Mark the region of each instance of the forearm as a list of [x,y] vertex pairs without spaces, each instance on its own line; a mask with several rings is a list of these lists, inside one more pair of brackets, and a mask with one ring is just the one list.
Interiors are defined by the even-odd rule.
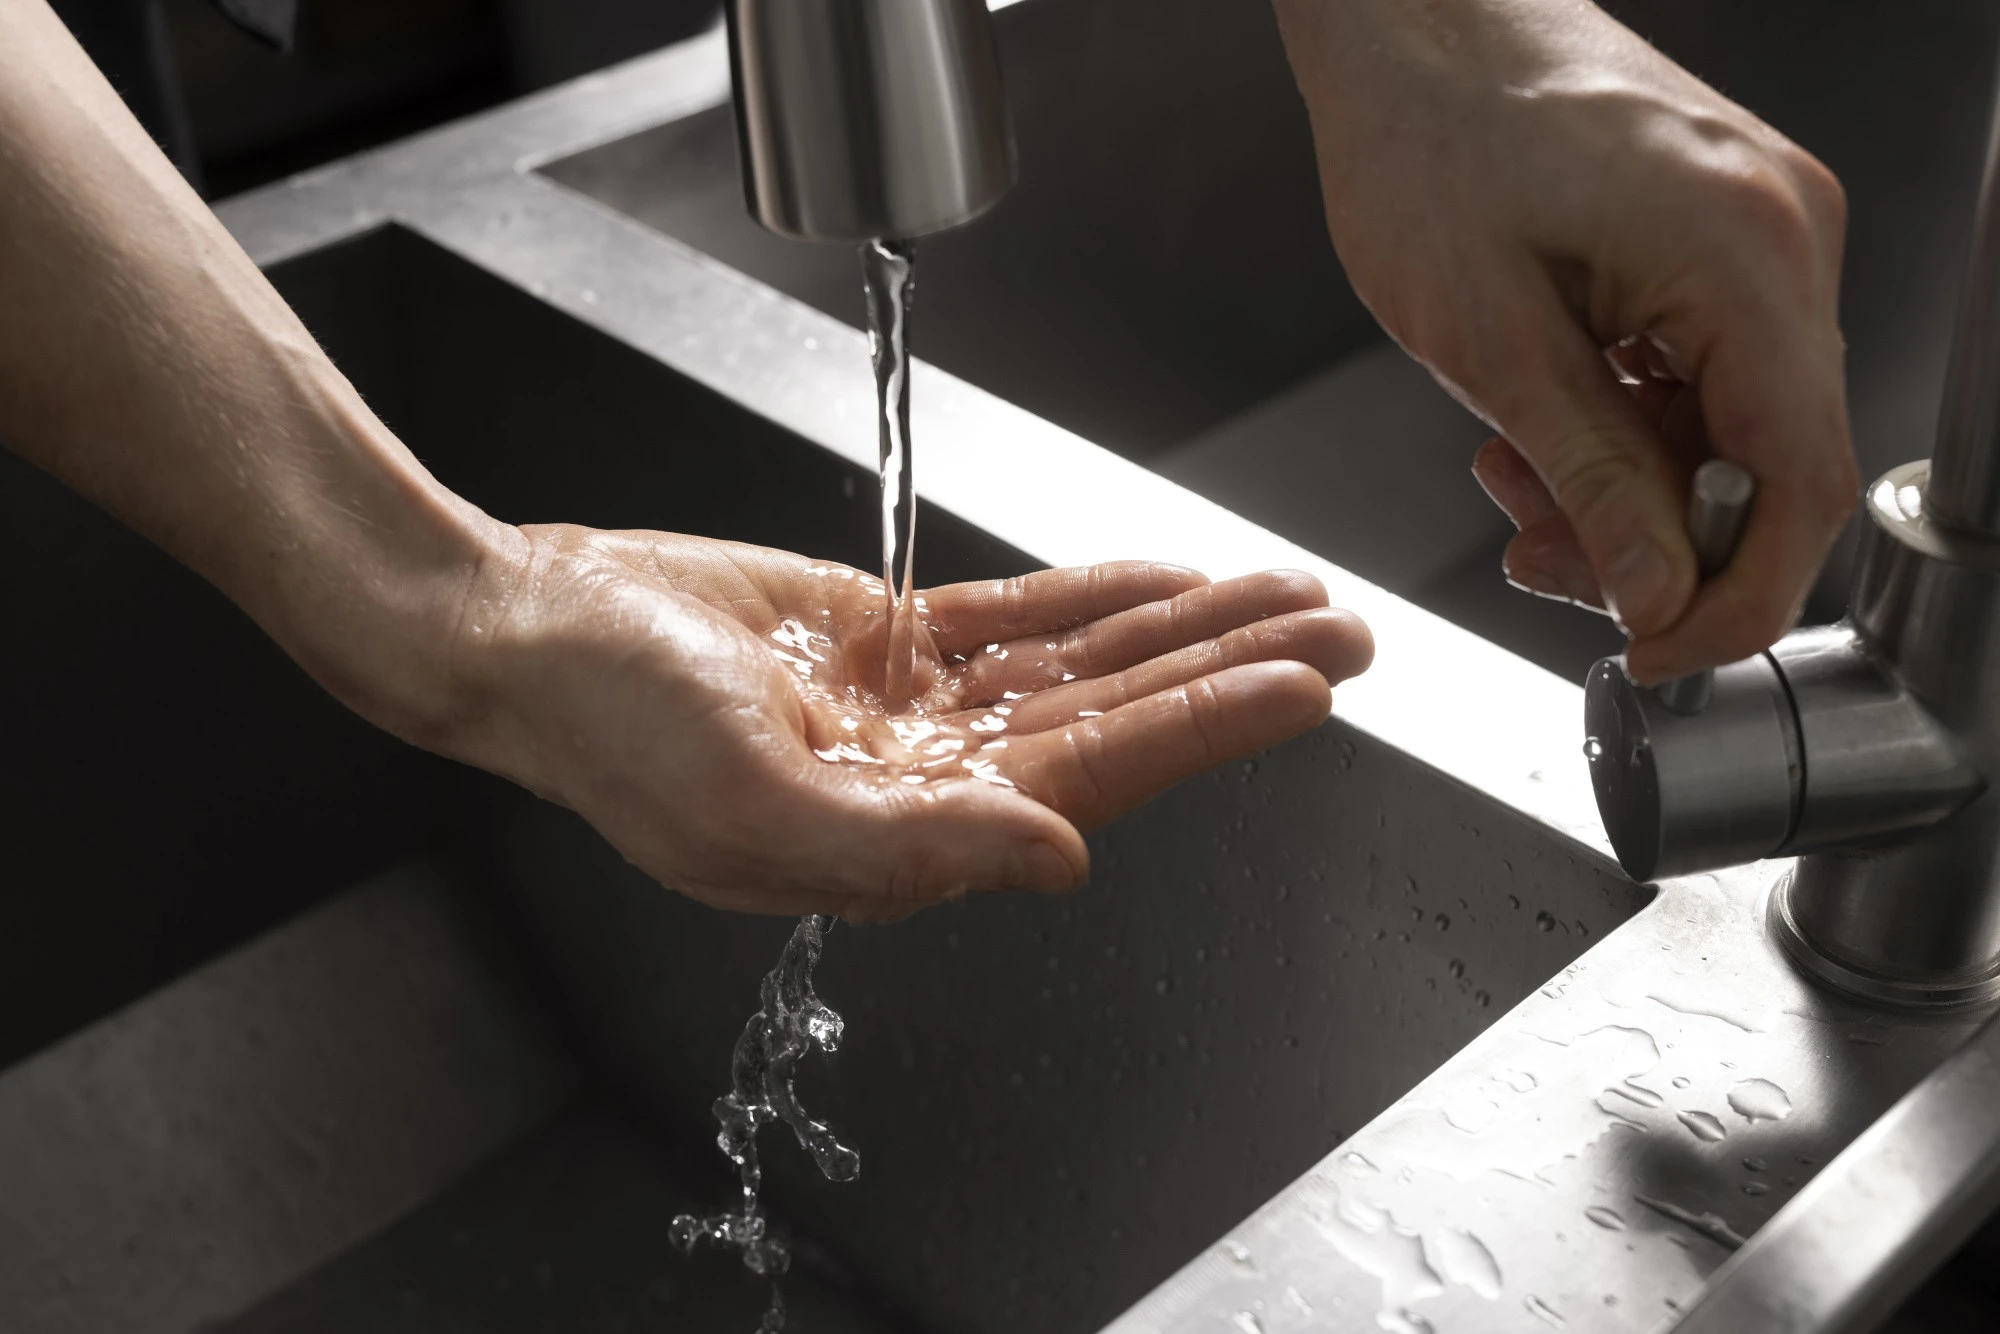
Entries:
[[514,534],[444,490],[370,412],[247,257],[153,145],[42,0],[0,0],[0,250],[0,438],[212,580],[344,701],[390,729],[424,739],[449,722],[455,702],[450,625],[469,579]]

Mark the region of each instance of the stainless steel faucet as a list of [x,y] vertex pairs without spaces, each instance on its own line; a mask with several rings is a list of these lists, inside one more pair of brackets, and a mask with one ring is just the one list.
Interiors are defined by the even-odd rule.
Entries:
[[743,181],[750,213],[769,230],[798,239],[851,242],[908,240],[961,225],[985,212],[1005,194],[1016,178],[1016,161],[992,23],[984,0],[728,0],[727,17]]
[[1996,112],[1933,458],[1892,469],[1868,491],[1860,559],[1848,617],[1840,625],[1796,631],[1764,654],[1717,670],[1703,707],[1679,713],[1669,705],[1681,697],[1633,686],[1616,658],[1597,663],[1586,685],[1586,745],[1601,813],[1615,850],[1628,872],[1644,880],[1783,855],[1799,859],[1770,896],[1769,925],[1797,965],[1828,984],[1877,1001],[1914,1006],[1956,1006],[2000,997],[2000,681],[2000,107]]

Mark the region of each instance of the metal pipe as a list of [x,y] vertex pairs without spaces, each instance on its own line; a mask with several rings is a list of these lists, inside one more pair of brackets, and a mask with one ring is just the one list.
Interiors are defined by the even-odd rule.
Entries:
[[1989,135],[1985,164],[1947,374],[1925,506],[1927,516],[1940,525],[2000,538],[2000,196],[2000,107],[1996,107]]

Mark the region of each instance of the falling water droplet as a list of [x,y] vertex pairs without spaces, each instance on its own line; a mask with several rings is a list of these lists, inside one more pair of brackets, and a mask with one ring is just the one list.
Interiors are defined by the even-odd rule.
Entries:
[[1793,1111],[1791,1100],[1782,1088],[1769,1080],[1750,1079],[1737,1084],[1728,1095],[1728,1102],[1731,1108],[1752,1123],[1759,1120],[1781,1121]]
[[1709,1142],[1718,1142],[1725,1138],[1727,1132],[1718,1118],[1704,1111],[1684,1111],[1679,1114],[1678,1119],[1685,1127],[1699,1139]]

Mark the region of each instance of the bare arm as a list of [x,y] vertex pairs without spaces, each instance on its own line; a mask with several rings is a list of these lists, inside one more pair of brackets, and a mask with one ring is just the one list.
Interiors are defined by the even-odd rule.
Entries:
[[[1678,67],[1586,0],[1276,0],[1292,64],[1311,111],[1331,234],[1355,287],[1389,332],[1499,432],[1475,464],[1480,479],[1522,530],[1507,554],[1509,575],[1534,591],[1609,607],[1633,637],[1628,660],[1636,677],[1654,680],[1759,651],[1787,630],[1856,497],[1836,310],[1845,208],[1839,184],[1812,156]],[[1743,462],[1761,483],[1748,531],[1732,569],[1700,590],[1682,527],[1688,471],[1709,452]],[[1621,386],[1604,353],[1612,348],[1632,385]]]
[[42,0],[0,0],[0,249],[0,434],[11,447],[82,492],[218,585],[345,702],[397,733],[437,744],[455,724],[456,690],[436,627],[464,593],[469,571],[519,538],[442,488],[358,398],[257,269],[163,157]]

